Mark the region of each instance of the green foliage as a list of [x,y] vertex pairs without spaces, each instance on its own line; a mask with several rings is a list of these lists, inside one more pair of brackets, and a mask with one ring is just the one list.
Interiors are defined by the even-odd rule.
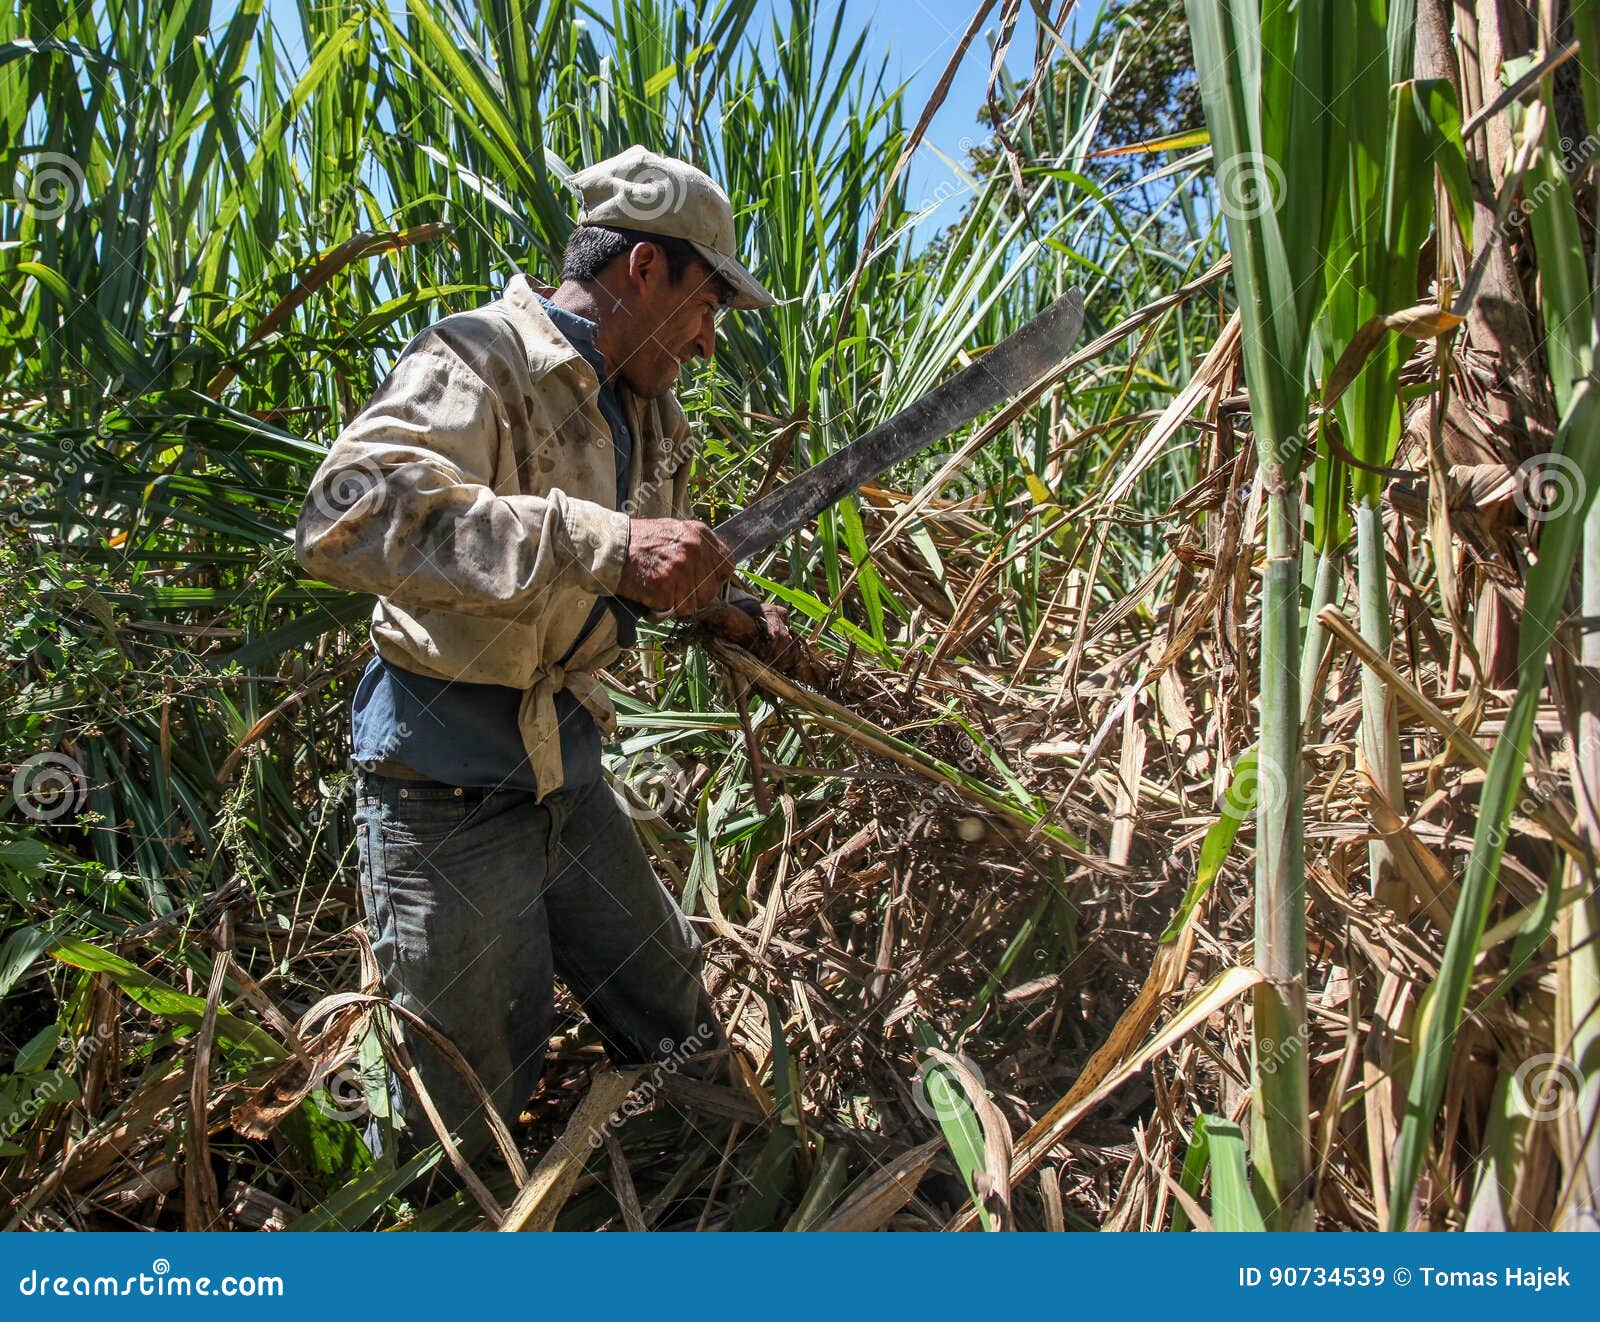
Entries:
[[[2,780],[37,753],[60,754],[77,768],[59,818],[0,812],[0,997],[31,1035],[69,1003],[79,1031],[88,982],[113,985],[147,1062],[193,1035],[215,951],[195,938],[227,907],[250,932],[237,959],[276,998],[310,1002],[351,969],[328,954],[353,901],[346,716],[371,602],[302,577],[288,538],[311,471],[411,337],[442,315],[490,299],[519,268],[548,281],[576,209],[562,176],[636,140],[701,162],[735,199],[741,247],[782,306],[725,320],[716,356],[680,392],[703,445],[696,499],[713,518],[749,502],[781,446],[790,469],[816,461],[910,400],[1076,283],[1086,289],[1093,335],[1215,262],[1219,240],[1174,204],[1131,231],[1093,175],[1094,127],[1128,77],[1125,43],[1096,49],[1028,137],[1022,197],[1007,163],[950,171],[958,218],[930,244],[897,167],[907,112],[862,24],[841,7],[625,0],[597,11],[566,0],[412,0],[400,6],[144,0],[110,8],[29,1],[0,17],[0,171],[29,201],[0,211],[0,518]],[[963,640],[952,660],[1016,666],[1075,558],[1098,567],[1090,589],[1102,601],[1152,571],[1166,551],[1156,528],[1111,526],[1094,549],[1065,513],[1101,484],[1146,415],[1182,386],[1218,312],[1179,307],[1113,350],[1055,409],[1027,414],[983,454],[981,496],[965,502],[964,537],[995,556],[1004,620]],[[646,748],[710,770],[715,793],[700,828],[645,822],[666,857],[698,847],[695,875],[737,922],[756,907],[747,880],[784,825],[751,803],[748,756],[720,676],[699,653],[662,660],[657,633],[628,693],[613,767]],[[814,623],[819,647],[909,669],[938,642],[911,622],[923,608],[873,552],[883,516],[847,504],[755,566],[750,578]],[[1001,815],[1074,843],[978,736],[961,767],[903,741],[894,745]],[[216,1068],[231,1075],[283,1050],[229,981]],[[800,767],[821,757],[815,731],[753,702],[771,759]],[[1195,458],[1179,447],[1148,467],[1129,499],[1165,508],[1193,484]],[[956,602],[939,548],[947,515],[925,500],[904,542]],[[399,1186],[385,1171],[358,1178],[321,1225],[360,1223]],[[299,1145],[306,1167],[331,1170],[337,1155],[312,1117]],[[767,1195],[792,1188],[794,1155],[777,1144],[759,1182]],[[828,807],[835,781],[795,778],[798,813]],[[1029,899],[1040,919],[1007,941],[1008,961],[1055,935]]]

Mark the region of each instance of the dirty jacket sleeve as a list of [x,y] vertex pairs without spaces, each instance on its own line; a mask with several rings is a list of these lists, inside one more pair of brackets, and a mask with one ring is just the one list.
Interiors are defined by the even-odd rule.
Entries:
[[305,570],[325,582],[385,597],[401,605],[512,619],[537,608],[552,589],[567,588],[604,596],[614,594],[626,560],[630,521],[624,513],[553,490],[544,495],[497,495],[493,484],[508,416],[484,369],[488,357],[469,326],[455,330],[441,324],[418,336],[362,412],[343,429],[313,481],[297,527],[297,555]]

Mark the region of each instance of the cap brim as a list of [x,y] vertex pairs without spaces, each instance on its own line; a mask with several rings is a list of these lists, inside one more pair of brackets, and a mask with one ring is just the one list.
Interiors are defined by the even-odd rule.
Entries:
[[727,280],[734,291],[734,296],[726,306],[745,310],[773,307],[778,300],[738,262],[704,245],[690,240],[691,245],[715,272]]

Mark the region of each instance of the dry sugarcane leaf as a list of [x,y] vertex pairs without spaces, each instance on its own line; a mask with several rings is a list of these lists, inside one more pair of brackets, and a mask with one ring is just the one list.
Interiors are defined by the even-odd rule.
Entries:
[[[427,1023],[417,1013],[385,997],[363,992],[344,992],[325,997],[303,1015],[296,1029],[304,1037],[317,1022],[350,1006],[384,1006],[404,1024],[404,1031],[416,1033],[428,1042],[465,1081],[473,1093],[494,1140],[511,1173],[520,1184],[527,1179],[526,1169],[511,1134],[483,1084],[454,1043]],[[417,1099],[455,1169],[474,1196],[487,1207],[493,1208],[493,1199],[461,1155],[457,1146],[448,1140],[448,1133],[399,1037],[385,1043],[404,1085]]]
[[984,1169],[972,1172],[974,1188],[995,1229],[1002,1231],[1010,1228],[1012,1219],[1011,1199],[1012,1181],[1010,1173],[1013,1146],[1009,1126],[985,1090],[983,1083],[966,1063],[956,1056],[937,1048],[929,1047],[926,1054],[953,1074],[978,1118],[982,1132],[984,1152]]
[[639,1067],[625,1070],[604,1070],[595,1076],[587,1093],[560,1136],[534,1170],[497,1227],[504,1232],[553,1230],[557,1216],[576,1183],[588,1154],[602,1143],[611,1119],[643,1072]]
[[364,1027],[370,1011],[360,1006],[346,1006],[332,1015],[327,1026],[307,1042],[295,1037],[301,1046],[300,1054],[281,1063],[264,1082],[248,1091],[236,1104],[229,1121],[235,1131],[248,1138],[264,1139],[295,1110],[313,1089],[324,1084],[335,1069],[354,1055],[354,1044]]
[[192,1232],[216,1229],[221,1221],[221,1211],[215,1175],[211,1168],[208,1127],[210,1066],[220,1004],[231,962],[232,936],[232,916],[225,910],[218,924],[218,950],[214,958],[201,1025],[196,1035],[195,1061],[190,1080],[188,1133],[184,1151],[185,1227]]
[[300,1215],[293,1206],[241,1180],[235,1180],[227,1188],[223,1202],[223,1210],[232,1226],[238,1229],[257,1231],[282,1231]]
[[[163,1074],[155,1074],[144,1079],[117,1113],[115,1119],[96,1128],[66,1155],[58,1173],[66,1188],[79,1192],[94,1185],[128,1155],[147,1130],[167,1117],[171,1108],[188,1089],[191,1067],[185,1063]],[[48,1176],[39,1187],[46,1190],[55,1180]]]
[[1238,356],[1242,333],[1241,313],[1235,311],[1223,328],[1207,356],[1185,386],[1173,399],[1099,500],[1102,508],[1113,505],[1127,494],[1145,471],[1167,447],[1171,440],[1183,426],[1202,398],[1233,371]]
[[[1035,1170],[1049,1152],[1103,1098],[1220,1009],[1264,981],[1263,975],[1253,968],[1233,967],[1218,975],[1168,1021],[1167,1025],[1132,1055],[1122,1058],[1127,1045],[1139,1036],[1165,992],[1145,995],[1169,976],[1181,976],[1181,965],[1175,975],[1169,972],[1175,961],[1168,959],[1164,968],[1162,956],[1178,950],[1181,940],[1163,945],[1140,996],[1113,1028],[1112,1035],[1091,1060],[1074,1087],[1024,1134],[1017,1144],[1012,1173],[1014,1181]],[[958,1214],[947,1229],[965,1229],[977,1215],[970,1209]]]
[[[1393,857],[1409,889],[1411,905],[1421,904],[1440,931],[1448,931],[1459,889],[1447,868],[1417,837],[1404,818],[1399,815],[1370,777],[1363,772],[1364,798],[1377,830],[1394,849]],[[1403,920],[1410,915],[1402,912],[1398,914]]]
[[817,1228],[820,1232],[859,1232],[879,1230],[906,1206],[925,1174],[944,1148],[944,1139],[933,1139],[904,1153],[878,1170],[853,1192],[846,1202]]

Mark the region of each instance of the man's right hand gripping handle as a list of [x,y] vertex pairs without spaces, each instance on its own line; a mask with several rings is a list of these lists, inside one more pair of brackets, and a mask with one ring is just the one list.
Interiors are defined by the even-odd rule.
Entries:
[[689,615],[713,604],[736,567],[730,551],[706,523],[695,521],[665,518],[631,520],[626,561],[616,595],[639,616],[652,611],[676,615]]

